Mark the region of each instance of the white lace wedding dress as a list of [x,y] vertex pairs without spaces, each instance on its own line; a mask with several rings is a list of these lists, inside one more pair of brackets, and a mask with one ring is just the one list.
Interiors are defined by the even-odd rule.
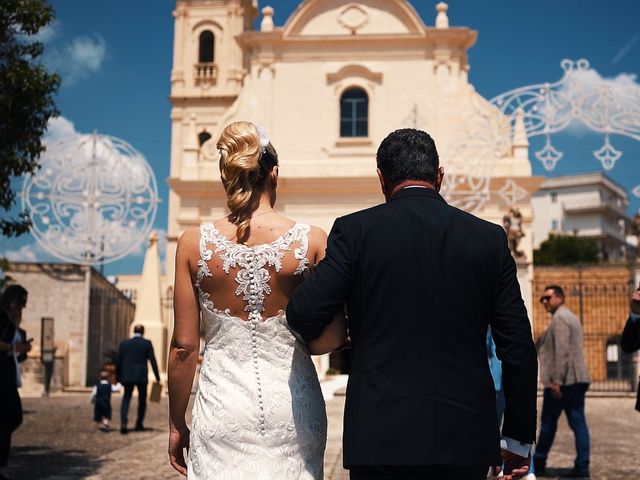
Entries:
[[[199,268],[195,285],[199,295],[206,345],[193,409],[188,468],[188,479],[253,480],[283,480],[296,479],[323,480],[323,460],[326,441],[326,416],[325,405],[315,369],[303,340],[289,329],[284,312],[263,319],[265,297],[271,293],[270,280],[282,267],[282,260],[293,244],[297,246],[292,253],[299,263],[295,274],[303,274],[308,268],[308,225],[297,224],[272,243],[251,247],[231,242],[218,232],[212,224],[201,225]],[[232,316],[223,308],[217,308],[200,286],[203,277],[211,275],[208,264],[214,254],[219,255],[225,274],[235,273],[237,287],[235,294],[246,302],[247,320]]]

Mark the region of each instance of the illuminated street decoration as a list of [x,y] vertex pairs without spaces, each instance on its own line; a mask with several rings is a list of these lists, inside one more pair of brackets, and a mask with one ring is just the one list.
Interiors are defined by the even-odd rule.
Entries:
[[[622,151],[616,149],[611,141],[611,134],[626,136],[640,142],[640,88],[634,83],[614,82],[602,78],[595,70],[591,69],[588,61],[584,59],[573,61],[564,59],[560,64],[565,73],[559,82],[531,85],[511,90],[494,98],[490,101],[514,121],[517,112],[521,110],[524,114],[524,125],[527,137],[545,136],[545,146],[534,154],[548,172],[553,170],[564,154],[553,146],[551,136],[569,127],[572,122],[579,122],[590,130],[604,134],[603,146],[592,153],[606,171],[612,170],[622,155]],[[636,196],[640,196],[640,185],[631,190]]]
[[41,168],[25,179],[22,194],[23,209],[29,210],[33,224],[31,231],[44,249],[61,260],[75,263],[90,264],[109,263],[124,257],[136,250],[148,237],[154,221],[159,201],[156,178],[144,157],[125,141],[106,135],[92,134],[77,136],[49,145],[40,160]]

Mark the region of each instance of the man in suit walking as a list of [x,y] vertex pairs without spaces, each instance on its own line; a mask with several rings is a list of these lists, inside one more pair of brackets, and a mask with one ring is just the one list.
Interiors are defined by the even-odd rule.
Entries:
[[124,386],[124,394],[121,406],[121,434],[128,434],[128,411],[134,387],[137,387],[138,395],[138,409],[135,430],[140,431],[144,430],[144,419],[146,408],[148,377],[148,371],[147,362],[150,361],[157,383],[161,380],[151,340],[144,339],[144,325],[135,325],[134,330],[134,337],[124,341],[119,346],[117,355],[116,374],[117,380]]
[[[438,192],[444,176],[433,140],[423,131],[403,128],[392,133],[381,143],[377,155],[378,176],[387,203],[337,219],[328,238],[326,256],[313,273],[292,295],[286,311],[290,326],[308,340],[316,338],[346,304],[353,350],[345,410],[343,445],[344,464],[353,479],[485,479],[488,468],[505,462],[505,480],[527,473],[530,446],[535,440],[537,363],[530,325],[517,281],[515,264],[502,228],[448,205]],[[506,402],[501,445],[493,382],[487,361],[486,332],[490,324],[503,370],[503,386]]]
[[589,432],[584,412],[585,396],[590,380],[583,353],[583,331],[580,319],[564,304],[565,298],[563,289],[557,285],[550,285],[545,288],[541,301],[548,312],[552,314],[552,319],[539,344],[540,364],[540,380],[544,387],[544,391],[540,430],[534,456],[534,467],[536,474],[544,474],[548,454],[553,442],[557,427],[557,421],[563,410],[566,414],[569,425],[574,434],[577,453],[573,469],[562,476],[569,478],[589,478],[590,444]]
[[[621,341],[621,348],[627,353],[632,353],[640,349],[640,284],[633,293],[630,302],[630,313],[622,334]],[[639,384],[636,404],[634,408],[640,412],[640,384]]]

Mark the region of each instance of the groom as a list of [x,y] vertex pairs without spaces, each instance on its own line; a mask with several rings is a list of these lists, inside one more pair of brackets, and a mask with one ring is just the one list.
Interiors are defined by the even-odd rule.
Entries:
[[[377,151],[377,171],[387,203],[337,219],[329,236],[325,259],[291,297],[286,311],[288,323],[308,341],[316,338],[346,304],[353,349],[345,410],[343,448],[345,468],[350,469],[351,479],[484,479],[489,466],[505,465],[506,480],[526,474],[530,446],[535,439],[537,361],[531,331],[516,276],[516,270],[503,229],[448,205],[438,192],[444,175],[433,140],[426,132],[405,128],[389,134]],[[486,333],[490,324],[503,370],[503,389],[507,401],[501,438],[497,424],[494,387],[487,360]]]

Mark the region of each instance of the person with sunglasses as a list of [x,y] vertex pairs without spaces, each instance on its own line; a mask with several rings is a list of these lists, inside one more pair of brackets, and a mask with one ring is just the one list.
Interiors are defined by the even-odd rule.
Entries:
[[590,380],[583,353],[583,329],[580,320],[565,304],[564,290],[559,285],[548,285],[545,289],[540,301],[547,312],[552,313],[552,319],[539,344],[539,358],[540,380],[544,387],[543,403],[541,417],[541,424],[538,440],[533,458],[536,475],[544,476],[548,454],[553,442],[559,417],[563,411],[574,434],[577,453],[573,469],[560,477],[573,479],[589,478],[590,442],[589,430],[586,421],[584,410],[586,392],[589,388]]

